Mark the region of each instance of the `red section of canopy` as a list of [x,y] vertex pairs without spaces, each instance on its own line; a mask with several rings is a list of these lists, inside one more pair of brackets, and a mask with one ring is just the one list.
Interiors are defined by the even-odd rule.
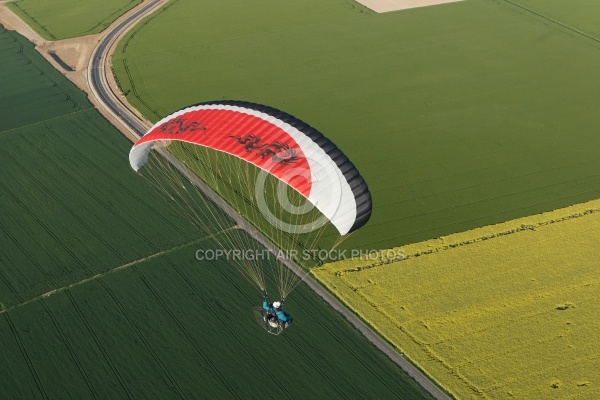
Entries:
[[148,142],[159,140],[177,140],[197,144],[234,155],[251,163],[265,170],[285,182],[304,196],[308,198],[311,188],[311,177],[310,168],[305,156],[297,142],[285,131],[269,122],[255,116],[238,111],[223,109],[200,109],[172,117],[167,121],[155,127],[138,141],[135,146]]

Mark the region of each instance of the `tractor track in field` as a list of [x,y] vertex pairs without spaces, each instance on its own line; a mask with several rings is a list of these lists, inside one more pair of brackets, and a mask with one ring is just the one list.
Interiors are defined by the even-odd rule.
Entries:
[[597,43],[600,43],[600,39],[582,30],[577,29],[574,27],[559,21],[533,9],[534,8],[529,8],[510,0],[503,0],[504,4],[509,4],[515,7],[527,12],[532,15],[536,16],[553,24],[560,27],[565,29],[580,36],[591,40]]
[[[150,122],[140,117],[111,83],[110,56],[117,43],[141,18],[158,9],[160,5],[165,4],[165,0],[152,0],[141,5],[125,18],[118,20],[109,27],[94,50],[88,67],[87,78],[91,94],[99,105],[123,126],[119,129],[128,137],[140,138],[150,126]],[[451,399],[447,394],[422,372],[406,359],[390,344],[382,338],[363,321],[345,306],[322,286],[312,276],[308,275],[292,262],[287,260],[283,263],[294,273],[300,277],[305,284],[327,303],[378,349],[397,365],[435,399]],[[185,176],[191,180],[205,195],[235,221],[237,225],[265,247],[276,254],[278,249],[271,241],[244,219],[231,207],[173,156],[162,148],[161,154]]]
[[21,353],[27,364],[30,373],[34,379],[37,388],[40,394],[45,400],[50,398],[47,393],[37,372],[29,354],[28,353],[21,337],[14,323],[8,314],[5,314],[5,320],[6,320],[15,340],[16,341]]
[[75,299],[69,291],[65,291],[68,299],[74,310],[98,349],[102,355],[102,357],[109,367],[115,377],[119,383],[119,385],[123,390],[127,398],[131,400],[135,398],[126,381],[120,373],[118,368],[113,360],[110,356],[108,351],[94,330],[91,324]]
[[23,306],[45,299],[58,293],[64,292],[68,290],[86,283],[100,279],[106,276],[125,269],[133,267],[146,261],[148,261],[158,257],[164,256],[186,247],[212,239],[235,228],[236,227],[231,227],[211,235],[202,237],[161,251],[121,265],[103,272],[99,273],[61,287],[56,288],[35,297],[25,300],[21,299],[20,303],[10,306],[0,310],[0,314],[6,313]]
[[100,400],[100,396],[95,389],[93,383],[82,364],[75,350],[67,338],[63,329],[58,322],[51,309],[44,301],[40,301],[53,326],[59,336],[61,341],[67,350],[72,360],[75,364],[78,370],[85,382],[91,394],[96,400]]

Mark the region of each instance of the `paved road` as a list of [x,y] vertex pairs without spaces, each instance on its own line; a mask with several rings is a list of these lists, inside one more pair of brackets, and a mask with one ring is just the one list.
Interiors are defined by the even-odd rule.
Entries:
[[135,23],[159,5],[161,4],[161,0],[152,0],[122,20],[111,26],[93,51],[88,69],[88,82],[94,95],[107,110],[133,132],[137,136],[143,135],[146,131],[149,125],[147,121],[142,120],[129,110],[128,106],[119,99],[118,95],[113,92],[107,80],[106,73],[111,71],[106,71],[106,66],[111,48],[115,45],[119,38],[125,34]]
[[[108,83],[105,66],[109,52],[119,38],[140,19],[160,4],[162,0],[153,0],[110,28],[94,50],[88,70],[88,79],[92,92],[106,109],[131,130],[138,137],[145,133],[149,125],[148,121],[142,120],[129,110],[127,105],[119,99],[118,95],[113,92]],[[419,370],[396,351],[394,347],[384,340],[359,318],[332,295],[311,276],[306,274],[296,265],[290,261],[286,261],[286,266],[299,276],[306,284],[362,334],[377,348],[411,377],[433,397],[439,400],[451,398]],[[162,149],[161,153],[178,169],[201,189],[207,197],[217,205],[235,221],[240,229],[244,230],[270,250],[276,253],[277,249],[273,243],[244,219],[224,201],[168,152]]]

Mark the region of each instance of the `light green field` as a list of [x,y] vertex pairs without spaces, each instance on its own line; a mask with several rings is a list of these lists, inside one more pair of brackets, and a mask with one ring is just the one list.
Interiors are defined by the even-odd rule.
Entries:
[[[600,114],[589,111],[600,107],[599,42],[505,1],[475,0],[377,15],[346,1],[320,0],[246,2],[241,0],[206,1],[177,0],[150,17],[121,42],[114,58],[116,77],[131,103],[154,121],[185,105],[215,99],[237,99],[267,104],[285,110],[321,130],[353,160],[365,178],[373,194],[374,210],[371,222],[344,243],[349,247],[388,248],[550,210],[600,197],[600,174],[597,167],[600,156]],[[577,21],[600,19],[600,3],[583,2]],[[554,2],[558,14],[568,2]],[[581,22],[582,30],[591,24]]]
[[83,94],[46,62],[22,36],[0,28],[0,156],[3,161],[0,171],[0,285],[0,398],[5,399],[31,399],[270,398],[393,398],[418,399],[427,398],[423,391],[307,288],[299,287],[285,305],[295,318],[294,326],[283,336],[268,335],[254,321],[251,307],[259,305],[262,298],[227,261],[203,262],[195,260],[195,251],[219,248],[210,238],[228,225],[199,230],[175,212],[129,166],[127,155],[132,144],[94,110]]
[[58,1],[36,0],[18,0],[7,4],[8,7],[26,22],[38,33],[47,40],[58,40],[75,37],[89,35],[101,32],[120,16],[143,1],[141,0],[62,0]]
[[600,24],[598,21],[598,2],[595,0],[517,0],[511,2],[516,6],[535,14],[540,17],[545,18],[557,23],[562,24],[565,28],[569,28],[599,41],[600,41]]

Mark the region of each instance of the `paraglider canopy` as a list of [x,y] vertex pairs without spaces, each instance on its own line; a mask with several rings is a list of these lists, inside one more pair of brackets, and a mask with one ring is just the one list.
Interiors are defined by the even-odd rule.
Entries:
[[[290,115],[270,107],[241,101],[213,101],[184,108],[160,120],[134,145],[129,154],[129,165],[165,196],[166,202],[203,231],[210,234],[211,241],[232,254],[223,265],[232,265],[260,292],[266,293],[267,284],[276,284],[282,304],[272,310],[261,309],[256,313],[261,324],[269,321],[265,313],[272,314],[278,322],[277,331],[292,318],[283,311],[283,302],[313,265],[321,261],[315,257],[304,258],[312,249],[334,249],[350,233],[364,225],[371,215],[371,197],[366,184],[353,164],[332,142],[311,126]],[[238,229],[246,226],[238,217],[248,222],[250,229]],[[264,256],[266,248],[274,257]],[[257,240],[257,232],[264,238]]]
[[147,162],[149,152],[155,141],[178,141],[206,147],[235,156],[252,164],[284,182],[303,196],[319,210],[334,225],[341,235],[345,235],[363,226],[369,219],[371,212],[371,197],[365,182],[351,162],[333,143],[312,127],[288,114],[270,107],[246,102],[228,101],[215,101],[185,108],[159,121],[135,144],[130,153],[129,158],[132,168],[137,171]]

